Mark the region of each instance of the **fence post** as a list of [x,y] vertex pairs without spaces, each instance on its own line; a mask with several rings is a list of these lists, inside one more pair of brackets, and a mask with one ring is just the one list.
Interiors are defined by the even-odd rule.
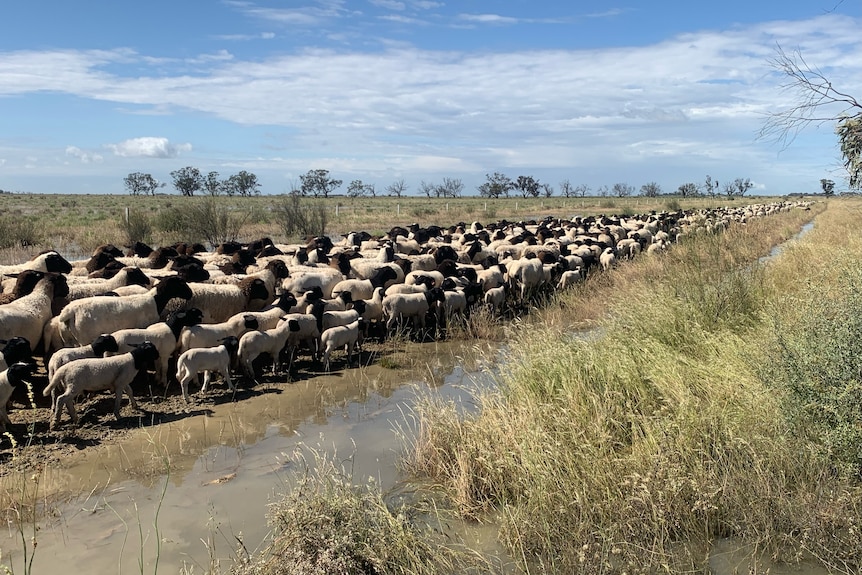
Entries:
[[130,213],[130,209],[129,207],[125,207],[125,221],[127,225],[129,223]]
[[397,209],[397,215],[400,216],[400,203],[396,205]]
[[488,212],[487,211],[487,202],[484,202],[484,211]]
[[339,205],[340,204],[336,203],[335,208],[335,217],[338,217],[339,213]]

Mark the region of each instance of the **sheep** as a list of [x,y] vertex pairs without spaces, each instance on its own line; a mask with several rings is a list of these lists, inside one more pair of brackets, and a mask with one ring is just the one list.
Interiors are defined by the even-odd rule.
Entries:
[[286,345],[289,358],[288,371],[292,371],[293,363],[295,359],[297,347],[302,343],[306,343],[310,350],[313,360],[318,360],[320,352],[320,323],[319,318],[311,314],[295,313],[291,313],[283,318],[279,325],[280,326],[292,320],[296,321],[299,327],[298,331],[291,332]]
[[177,348],[180,353],[196,348],[207,348],[216,346],[227,337],[232,336],[239,338],[248,331],[259,329],[259,321],[254,315],[242,313],[231,317],[227,321],[214,324],[202,324],[189,326],[181,331]]
[[485,291],[483,302],[495,313],[500,311],[504,306],[506,299],[506,294],[508,287],[505,283],[496,287],[490,288]]
[[[239,274],[228,276],[224,276],[218,280],[211,283],[223,283],[225,284],[238,283],[250,277],[261,279],[264,283],[269,294],[275,294],[278,287],[281,281],[289,277],[289,270],[284,261],[277,259],[273,259],[266,263],[266,265],[261,269],[243,276]],[[253,307],[248,308],[253,310]]]
[[297,294],[304,293],[316,287],[320,288],[323,297],[328,298],[332,297],[332,289],[345,278],[340,271],[330,267],[290,266],[290,276],[282,281],[282,288],[287,291]]
[[7,425],[12,425],[7,412],[7,404],[16,386],[22,383],[26,383],[25,378],[31,375],[35,365],[31,363],[17,362],[0,372],[0,432],[6,432]]
[[463,317],[466,315],[468,306],[467,297],[464,291],[460,289],[448,290],[444,291],[444,299],[438,307],[438,320],[441,325],[446,325],[451,318],[455,315]]
[[349,260],[349,277],[357,279],[370,279],[376,275],[382,267],[390,267],[396,274],[396,278],[393,283],[404,283],[405,275],[403,268],[396,263],[389,263],[370,260],[366,258],[356,258]]
[[252,329],[264,330],[275,328],[282,316],[290,312],[297,305],[297,301],[294,295],[289,292],[285,292],[280,295],[278,299],[269,306],[260,311],[252,312],[242,312],[228,319],[226,322],[237,321],[237,317],[241,315],[245,321],[253,317],[257,322],[257,327]]
[[18,336],[5,340],[0,340],[3,347],[0,351],[0,371],[7,369],[12,364],[21,362],[30,363],[34,362],[32,355],[32,349],[28,340],[23,337]]
[[607,271],[616,264],[616,257],[614,253],[614,248],[608,246],[602,253],[599,259],[601,265],[603,270]]
[[542,282],[544,277],[543,265],[541,260],[531,254],[523,258],[510,261],[506,264],[508,278],[510,286],[513,290],[519,289],[520,299],[523,303],[530,294],[535,292]]
[[52,431],[60,421],[62,410],[65,405],[73,424],[79,423],[74,404],[76,398],[85,391],[113,390],[115,394],[114,416],[119,422],[122,393],[126,393],[133,409],[138,411],[138,406],[132,393],[131,383],[139,371],[146,368],[147,364],[159,358],[158,350],[151,342],[145,342],[128,353],[104,358],[86,358],[68,363],[57,370],[53,378],[42,392],[45,397],[50,396],[55,389],[65,388],[64,392],[57,398],[50,427]]
[[346,351],[347,357],[346,362],[349,367],[352,362],[353,353],[359,341],[361,332],[360,328],[362,320],[357,319],[349,324],[332,327],[324,331],[321,335],[321,343],[324,349],[323,354],[323,366],[325,371],[330,372],[330,359],[332,352],[343,347]]
[[54,299],[65,297],[68,293],[68,286],[65,276],[50,272],[33,272],[42,275],[31,293],[8,304],[0,306],[0,339],[8,340],[16,336],[25,337],[34,349],[41,340],[44,328],[52,316],[52,304]]
[[230,370],[232,364],[237,355],[239,344],[238,338],[234,336],[228,336],[221,341],[219,345],[214,347],[189,349],[181,354],[177,360],[177,378],[180,383],[183,397],[187,404],[191,402],[188,393],[188,383],[197,378],[201,371],[205,372],[201,393],[205,393],[208,387],[211,373],[216,371],[222,374],[231,391],[235,393],[236,388],[231,379]]
[[160,315],[170,300],[176,298],[187,300],[193,296],[190,286],[184,281],[175,277],[168,277],[144,294],[121,297],[97,296],[70,302],[58,316],[58,330],[63,343],[68,346],[83,345],[91,341],[101,333],[112,333],[121,329],[132,328],[143,328],[159,321]]
[[396,294],[384,297],[383,302],[384,317],[387,318],[387,328],[391,333],[396,327],[398,322],[409,318],[413,319],[415,328],[425,328],[425,315],[435,303],[444,301],[445,296],[443,290],[435,287],[425,293],[413,294]]
[[155,373],[156,379],[163,389],[167,389],[169,361],[177,348],[180,335],[184,328],[197,325],[202,320],[202,312],[196,308],[192,308],[186,311],[174,312],[165,322],[158,322],[145,328],[132,328],[119,330],[112,333],[118,345],[117,353],[125,353],[146,340],[156,345],[160,358],[156,365]]
[[45,273],[38,270],[25,270],[20,272],[9,275],[9,283],[4,286],[4,290],[9,289],[5,291],[0,295],[0,305],[5,305],[31,293],[35,287],[39,280],[43,278]]
[[[365,310],[365,305],[363,300],[357,301],[354,308],[349,310],[327,310],[322,313],[321,320],[319,327],[321,334],[326,330],[337,325],[345,325],[354,321],[360,318]],[[316,309],[313,313],[317,318]]]
[[580,268],[563,271],[557,284],[556,288],[559,290],[566,290],[583,281],[584,277]]
[[125,267],[108,280],[89,280],[73,282],[69,283],[69,291],[68,298],[70,301],[98,295],[121,287],[134,285],[141,287],[147,290],[151,287],[151,280],[140,268],[130,267]]
[[364,310],[361,314],[362,319],[366,320],[366,322],[376,322],[382,320],[383,316],[383,307],[384,291],[382,287],[375,288],[372,298],[361,300],[364,305]]
[[51,250],[39,254],[28,261],[21,264],[9,265],[0,266],[0,275],[7,275],[20,272],[26,270],[32,270],[50,273],[66,274],[72,271],[72,265],[56,251]]
[[48,381],[52,380],[54,375],[59,368],[72,361],[79,359],[91,357],[101,357],[108,353],[116,353],[119,348],[116,340],[112,334],[100,334],[88,345],[75,347],[63,348],[53,354],[48,364],[47,373]]
[[247,377],[257,382],[252,362],[266,352],[273,358],[273,374],[277,375],[281,369],[281,352],[287,346],[288,338],[293,334],[300,332],[300,325],[297,319],[286,316],[285,321],[275,328],[264,331],[249,331],[240,338],[238,351],[239,361]]
[[271,301],[271,292],[267,290],[266,283],[263,279],[253,276],[249,276],[235,284],[205,284],[195,283],[189,284],[193,296],[183,304],[184,308],[196,307],[204,313],[204,323],[220,323],[241,312],[256,309],[260,309]]
[[343,280],[334,286],[332,293],[333,297],[343,292],[349,292],[354,300],[370,299],[373,295],[375,289],[379,287],[386,288],[396,283],[398,275],[392,267],[387,266],[377,269],[370,279],[351,279]]

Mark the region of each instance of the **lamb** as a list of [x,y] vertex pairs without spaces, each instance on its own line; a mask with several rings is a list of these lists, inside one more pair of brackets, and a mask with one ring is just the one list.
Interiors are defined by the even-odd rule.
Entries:
[[3,347],[0,351],[0,372],[6,369],[12,364],[21,362],[28,363],[34,363],[32,355],[32,350],[29,341],[25,338],[17,336],[7,340],[0,340]]
[[239,341],[239,361],[246,375],[257,383],[253,367],[253,361],[266,352],[273,359],[273,374],[277,375],[281,369],[281,352],[287,345],[288,339],[292,333],[296,335],[300,330],[300,325],[297,319],[286,316],[285,321],[275,328],[264,331],[251,331],[243,335]]
[[287,342],[287,347],[289,359],[288,371],[291,371],[295,358],[297,347],[303,342],[307,344],[314,360],[319,359],[320,347],[320,325],[319,318],[311,314],[295,313],[291,313],[283,318],[279,326],[292,320],[296,321],[299,328],[298,331],[291,332]]
[[215,371],[222,374],[231,391],[235,393],[236,389],[231,379],[230,368],[237,355],[239,344],[238,338],[234,336],[227,336],[218,345],[213,347],[189,349],[181,354],[177,361],[177,378],[180,383],[184,400],[189,404],[188,386],[189,382],[197,378],[199,372],[205,372],[201,393],[205,393],[208,387],[211,373]]
[[145,294],[122,297],[98,296],[73,301],[60,312],[58,330],[63,343],[68,346],[83,345],[102,333],[112,333],[121,329],[132,328],[145,328],[159,321],[160,315],[170,300],[176,298],[187,300],[193,296],[190,286],[184,281],[175,277],[169,277],[162,280]]
[[[360,318],[365,310],[365,302],[361,300],[356,303],[354,308],[349,310],[327,310],[322,313],[321,320],[319,327],[321,334],[326,330],[337,325],[346,325]],[[317,317],[316,309],[313,313]]]
[[574,270],[569,270],[563,271],[556,286],[558,290],[565,290],[570,288],[579,283],[583,282],[584,278],[581,268],[577,268]]
[[253,327],[248,329],[257,329],[263,331],[274,328],[279,322],[282,316],[292,311],[297,305],[297,301],[294,295],[289,292],[283,292],[273,304],[262,310],[254,312],[242,312],[228,319],[227,322],[237,321],[238,316],[242,316],[244,321],[254,318],[257,322],[257,327]]
[[177,348],[180,335],[184,328],[195,326],[201,322],[202,312],[195,307],[185,311],[176,312],[170,315],[166,321],[153,324],[145,328],[130,328],[116,331],[112,334],[118,345],[118,353],[125,353],[147,340],[155,345],[159,353],[160,358],[156,365],[156,379],[163,388],[167,389],[169,361]]
[[59,368],[68,363],[75,360],[92,357],[101,357],[108,353],[116,353],[119,348],[116,340],[112,334],[101,334],[94,339],[90,344],[84,346],[65,348],[60,349],[52,355],[48,365],[47,372],[48,382],[52,380],[54,375]]
[[6,432],[7,426],[12,424],[7,413],[7,404],[16,386],[22,383],[26,383],[25,378],[30,376],[36,364],[19,362],[13,364],[7,368],[0,372],[0,432]]
[[384,297],[383,302],[384,317],[387,318],[387,328],[390,332],[394,330],[399,322],[409,318],[413,319],[416,328],[425,328],[425,316],[435,303],[444,301],[445,297],[442,289],[434,287],[426,293],[412,294],[396,294]]
[[339,270],[326,266],[321,267],[301,266],[290,266],[290,277],[283,280],[282,284],[282,288],[287,291],[297,294],[304,293],[316,287],[320,289],[324,298],[328,298],[332,297],[332,291],[336,284],[345,279]]
[[360,337],[360,328],[361,320],[357,319],[349,324],[332,327],[324,331],[321,335],[321,343],[324,349],[323,354],[323,366],[325,371],[330,372],[330,359],[332,352],[343,347],[346,350],[347,358],[346,362],[349,367],[352,362],[352,356]]
[[383,267],[390,267],[396,274],[396,278],[393,283],[403,283],[405,277],[404,270],[396,263],[389,263],[376,261],[365,258],[356,258],[349,260],[349,276],[356,279],[370,279],[376,275]]
[[603,270],[607,271],[616,264],[616,257],[614,253],[614,248],[608,246],[602,253],[599,259],[601,265]]
[[50,427],[53,430],[59,422],[64,405],[74,425],[78,423],[78,417],[74,404],[76,398],[85,391],[113,390],[115,394],[114,414],[116,419],[120,420],[120,406],[122,395],[125,391],[134,410],[139,409],[132,393],[131,384],[140,369],[145,369],[148,363],[157,360],[159,356],[157,348],[151,342],[145,342],[130,352],[105,358],[86,358],[68,363],[57,370],[53,378],[42,392],[47,397],[56,389],[65,388],[64,392],[57,398]]
[[499,312],[503,307],[506,300],[507,284],[501,284],[499,286],[487,289],[484,296],[484,303],[494,312]]
[[55,298],[65,297],[68,293],[68,286],[65,276],[50,272],[33,272],[42,275],[31,293],[8,304],[0,306],[0,339],[8,340],[16,336],[24,337],[35,348],[42,338],[42,334],[45,326],[52,317],[52,303]]

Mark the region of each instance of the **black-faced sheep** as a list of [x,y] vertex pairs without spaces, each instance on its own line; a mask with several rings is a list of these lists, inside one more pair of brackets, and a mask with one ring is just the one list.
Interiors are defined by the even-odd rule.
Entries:
[[192,297],[192,292],[187,282],[175,277],[169,277],[162,280],[145,294],[134,295],[123,297],[97,296],[74,301],[64,308],[58,317],[58,330],[63,343],[68,346],[85,345],[102,333],[112,333],[121,329],[134,328],[144,328],[159,321],[160,315],[170,300],[176,298],[187,300]]
[[213,347],[188,349],[177,358],[177,378],[180,384],[184,400],[189,404],[188,385],[191,381],[196,380],[200,372],[205,372],[201,393],[205,393],[207,389],[213,372],[221,373],[229,387],[234,393],[236,389],[231,379],[231,367],[238,354],[239,340],[234,336],[229,336],[220,341],[218,345]]
[[74,425],[78,423],[78,417],[74,404],[77,397],[85,391],[113,390],[115,394],[114,414],[116,419],[120,420],[120,406],[122,394],[126,393],[133,408],[137,411],[138,407],[131,390],[131,383],[139,371],[159,358],[158,351],[152,343],[145,342],[128,353],[104,358],[86,358],[71,362],[59,368],[52,379],[43,391],[44,396],[50,396],[54,389],[65,389],[63,393],[57,397],[50,428],[54,429],[59,422],[64,405]]

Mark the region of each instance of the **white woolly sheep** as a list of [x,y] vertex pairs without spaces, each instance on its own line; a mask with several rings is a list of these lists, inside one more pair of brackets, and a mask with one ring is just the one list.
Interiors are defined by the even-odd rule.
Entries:
[[192,380],[196,380],[200,372],[205,372],[201,393],[205,393],[208,387],[212,372],[218,372],[222,374],[231,391],[235,393],[236,389],[231,379],[230,370],[238,351],[240,341],[234,336],[228,336],[221,341],[219,345],[212,347],[190,349],[180,354],[177,360],[177,378],[180,384],[184,400],[189,404],[188,385]]
[[7,404],[16,386],[20,384],[25,383],[25,379],[31,375],[35,365],[31,363],[17,362],[0,372],[0,431],[5,432],[7,429],[6,425],[12,425],[7,412]]
[[273,374],[278,375],[281,371],[281,352],[286,347],[290,334],[300,332],[300,323],[295,319],[287,319],[275,328],[264,331],[249,331],[240,338],[238,354],[240,363],[247,377],[257,382],[254,371],[253,361],[266,352],[272,357],[273,369]]
[[614,248],[608,247],[602,253],[599,259],[601,265],[604,271],[607,271],[616,264],[616,257],[614,253]]
[[138,268],[132,267],[125,267],[109,279],[92,279],[70,282],[69,287],[69,295],[66,297],[71,301],[103,294],[123,287],[132,286],[137,286],[133,289],[147,291],[151,288],[151,279]]
[[540,259],[530,256],[511,261],[506,264],[508,278],[510,285],[513,291],[517,289],[520,296],[520,300],[523,301],[540,286],[544,278],[543,264]]
[[196,326],[202,320],[202,312],[195,307],[188,310],[173,313],[163,322],[157,322],[145,328],[132,328],[119,330],[112,333],[118,347],[117,353],[127,353],[147,340],[157,347],[160,359],[156,362],[155,377],[157,382],[165,389],[167,388],[169,362],[177,348],[180,335],[185,328]]
[[410,294],[397,294],[384,297],[383,302],[384,317],[387,322],[387,329],[391,332],[396,328],[398,323],[409,318],[413,320],[415,328],[425,328],[425,316],[434,304],[444,301],[445,296],[441,288],[433,288],[426,293]]
[[159,321],[160,315],[169,301],[174,298],[187,299],[192,298],[192,292],[187,283],[175,276],[164,279],[145,294],[122,297],[98,296],[72,301],[59,313],[58,330],[65,345],[69,346],[86,344],[102,333],[112,333],[121,329],[134,328],[145,328]]
[[116,419],[120,420],[120,406],[122,394],[126,393],[133,408],[137,411],[138,407],[131,390],[131,383],[139,371],[146,368],[147,364],[158,359],[158,351],[153,344],[146,342],[128,353],[104,358],[86,358],[71,362],[59,368],[52,379],[43,391],[44,396],[50,396],[54,389],[66,389],[61,395],[57,397],[50,428],[54,429],[59,422],[64,405],[74,425],[78,423],[78,417],[74,404],[77,397],[85,391],[113,390],[115,394],[114,414]]
[[504,306],[506,299],[507,284],[502,284],[502,285],[488,289],[485,293],[484,298],[484,303],[494,312],[499,312]]
[[52,303],[55,297],[59,298],[67,296],[68,288],[65,277],[59,274],[47,272],[35,272],[43,275],[30,294],[19,298],[10,303],[0,306],[0,339],[8,340],[16,336],[24,337],[34,349],[42,338],[44,328],[52,316]]
[[359,341],[361,332],[360,327],[361,320],[357,319],[351,323],[346,325],[334,326],[324,331],[321,335],[321,344],[323,347],[323,366],[325,371],[330,372],[330,360],[332,352],[338,349],[344,348],[347,356],[346,360],[348,367],[351,365],[353,353]]
[[580,268],[573,270],[569,270],[563,271],[556,286],[558,290],[566,290],[583,281],[584,277]]
[[79,359],[95,357],[102,357],[107,353],[116,353],[119,348],[116,340],[112,334],[101,334],[94,339],[90,344],[83,346],[63,348],[59,350],[52,355],[48,365],[47,373],[48,381],[52,380],[55,373],[59,368],[68,363]]
[[378,269],[372,277],[368,279],[351,279],[343,280],[334,286],[332,293],[334,297],[343,292],[349,292],[353,300],[357,300],[370,299],[373,295],[375,289],[379,287],[387,288],[397,282],[398,275],[393,268],[389,266],[385,266]]
[[193,296],[182,306],[186,308],[196,307],[202,311],[205,323],[217,323],[225,321],[232,316],[244,311],[259,310],[272,300],[271,293],[267,290],[265,281],[250,275],[236,284],[209,284],[193,283],[189,284]]
[[302,294],[316,287],[321,289],[322,298],[330,298],[332,295],[332,290],[338,282],[342,281],[344,277],[339,270],[326,266],[317,267],[305,266],[289,266],[290,276],[282,281],[282,288],[295,294]]

